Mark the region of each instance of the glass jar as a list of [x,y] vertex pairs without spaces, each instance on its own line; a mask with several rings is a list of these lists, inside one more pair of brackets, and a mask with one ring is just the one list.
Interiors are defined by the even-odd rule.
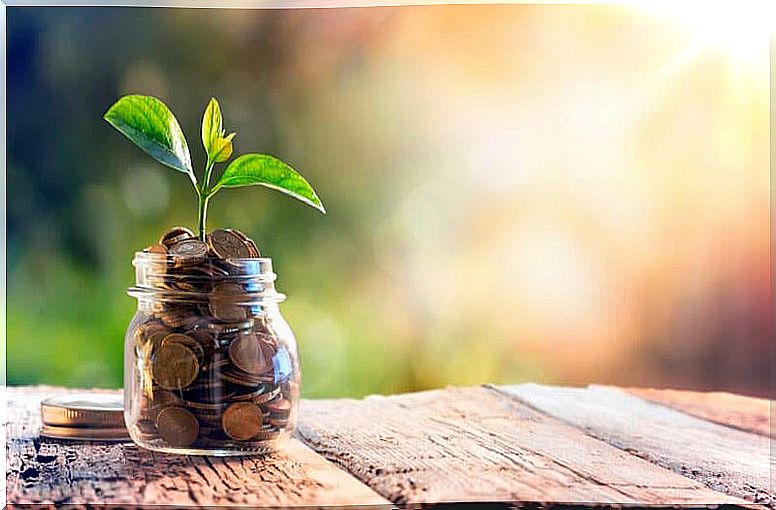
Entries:
[[189,267],[172,255],[142,252],[135,254],[136,284],[127,291],[138,300],[138,309],[128,328],[125,340],[125,419],[130,436],[137,445],[152,450],[181,454],[228,456],[273,452],[295,429],[300,380],[295,339],[278,306],[286,297],[275,290],[271,258],[211,260]]

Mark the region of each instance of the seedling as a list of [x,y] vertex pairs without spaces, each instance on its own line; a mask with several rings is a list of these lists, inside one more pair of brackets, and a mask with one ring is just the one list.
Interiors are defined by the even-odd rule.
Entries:
[[203,114],[201,135],[207,158],[201,184],[192,168],[190,152],[184,135],[174,115],[162,101],[152,96],[138,95],[128,95],[119,99],[104,115],[104,119],[141,149],[159,162],[173,169],[187,174],[195,188],[198,198],[198,234],[201,240],[205,240],[208,204],[211,198],[222,188],[226,188],[259,185],[280,191],[313,207],[325,214],[323,204],[310,184],[297,172],[287,164],[271,155],[251,153],[238,156],[228,164],[214,185],[209,185],[215,165],[227,162],[232,155],[234,132],[227,134],[223,128],[221,111],[217,99],[211,98]]

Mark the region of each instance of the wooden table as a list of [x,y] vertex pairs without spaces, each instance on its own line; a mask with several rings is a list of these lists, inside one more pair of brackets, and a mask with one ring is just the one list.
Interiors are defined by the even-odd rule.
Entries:
[[393,396],[373,396],[360,400],[304,400],[298,434],[281,455],[229,459],[164,455],[140,449],[131,444],[60,442],[39,437],[39,402],[43,397],[66,390],[50,387],[8,387],[7,486],[9,504],[51,503],[128,505],[373,506],[461,501],[518,502],[539,504],[568,503],[611,506],[676,505],[730,505],[775,507],[776,500],[770,474],[770,401],[720,393],[703,393],[605,387],[569,388],[527,384],[515,386],[454,388]]

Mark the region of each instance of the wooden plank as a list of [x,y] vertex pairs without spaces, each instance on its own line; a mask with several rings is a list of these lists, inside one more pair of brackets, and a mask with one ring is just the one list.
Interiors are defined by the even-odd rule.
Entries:
[[723,392],[699,392],[668,389],[636,388],[622,388],[626,392],[640,397],[716,423],[771,437],[776,437],[771,425],[770,414],[771,404],[770,400],[739,395]]
[[590,435],[656,464],[696,480],[715,490],[759,504],[775,505],[769,478],[769,438],[725,427],[642,399],[611,387],[565,388],[526,384],[499,388],[537,409],[559,418],[582,429]]
[[292,440],[283,454],[261,457],[247,457],[226,459],[158,454],[125,444],[54,441],[39,437],[39,401],[46,396],[67,390],[45,388],[8,388],[7,463],[7,500],[9,504],[53,503],[57,504],[168,505],[187,507],[195,505],[305,506],[322,505],[383,505],[390,508],[386,500],[338,467],[332,464],[296,440]]
[[701,484],[654,465],[586,435],[577,429],[534,410],[491,388],[457,388],[386,397],[374,396],[361,400],[336,400],[304,401],[299,433],[303,440],[321,454],[344,467],[385,497],[399,504],[430,503],[459,501],[501,501],[594,504],[698,504],[746,503],[708,489]]

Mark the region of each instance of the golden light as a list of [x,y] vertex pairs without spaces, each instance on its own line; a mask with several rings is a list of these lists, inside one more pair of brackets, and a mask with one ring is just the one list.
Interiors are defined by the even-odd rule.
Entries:
[[693,1],[653,2],[641,4],[649,12],[674,19],[688,28],[693,35],[692,49],[699,52],[705,49],[714,49],[727,54],[730,58],[742,63],[756,63],[767,57],[769,45],[770,33],[776,30],[776,2],[770,1],[752,1],[697,2]]

